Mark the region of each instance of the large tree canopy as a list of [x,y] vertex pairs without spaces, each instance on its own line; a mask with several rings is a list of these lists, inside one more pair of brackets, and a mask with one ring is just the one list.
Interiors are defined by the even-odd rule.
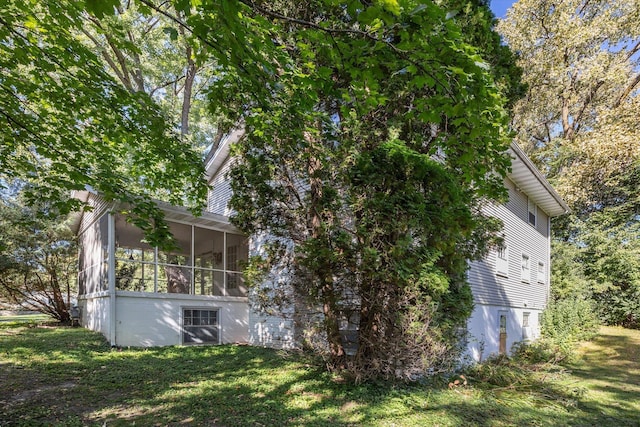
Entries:
[[[330,362],[334,367],[352,363],[359,375],[410,375],[442,362],[456,338],[455,332],[471,311],[471,293],[465,281],[466,260],[481,255],[495,224],[480,215],[480,203],[504,196],[503,181],[509,162],[505,154],[509,144],[505,98],[495,84],[496,69],[482,57],[480,50],[467,42],[454,12],[442,4],[413,1],[324,1],[300,2],[176,2],[188,16],[185,23],[220,65],[220,74],[210,90],[211,106],[231,123],[244,123],[245,137],[233,150],[237,159],[232,172],[234,222],[249,234],[263,232],[289,249],[289,256],[278,255],[256,260],[254,267],[278,267],[292,273],[293,301],[301,306],[320,307],[323,317],[323,335],[328,343]],[[358,324],[358,351],[353,359],[346,360],[339,324],[348,321]],[[490,26],[473,26],[479,34]]]
[[[558,242],[554,245],[555,264],[563,267],[557,272],[574,270],[569,276],[555,275],[552,285],[556,297],[568,297],[572,294],[593,295],[608,322],[640,326],[640,308],[637,297],[640,293],[640,267],[637,262],[640,251],[638,228],[640,224],[640,120],[640,26],[640,3],[632,0],[622,0],[614,2],[579,0],[519,0],[498,27],[506,42],[519,56],[519,63],[524,70],[523,79],[530,86],[527,95],[516,105],[513,123],[519,142],[538,163],[571,207],[573,212],[554,227]],[[572,269],[567,267],[570,263],[582,264]]]
[[[142,0],[126,12],[118,1],[34,1],[9,3],[0,8],[1,62],[2,166],[6,177],[31,182],[42,200],[58,200],[62,192],[89,184],[108,198],[131,203],[141,225],[153,230],[155,218],[150,196],[158,196],[176,204],[196,205],[204,190],[200,159],[171,132],[174,128],[151,97],[141,58],[145,51],[134,46],[153,14],[167,24],[164,43],[189,41],[177,51],[187,60],[186,79],[197,61],[217,64],[208,93],[210,111],[223,128],[244,127],[245,137],[234,147],[233,190],[234,222],[247,233],[266,233],[282,256],[254,260],[252,275],[261,267],[289,267],[295,304],[320,308],[332,366],[352,366],[358,375],[386,376],[411,375],[442,363],[458,340],[456,332],[471,311],[471,294],[465,278],[467,260],[483,254],[499,224],[482,216],[482,204],[505,197],[503,181],[508,169],[507,94],[512,101],[522,89],[510,57],[491,30],[492,16],[483,1],[351,0],[276,1],[176,0],[171,4]],[[359,333],[356,357],[346,358],[339,324],[345,321],[357,322]]]
[[637,196],[627,193],[630,183],[626,182],[640,161],[640,124],[637,119],[640,108],[638,93],[640,81],[640,8],[637,2],[629,0],[611,2],[576,0],[549,1],[522,0],[514,4],[506,18],[497,27],[507,43],[519,56],[519,62],[524,70],[523,80],[529,85],[528,95],[517,104],[513,120],[519,142],[551,177],[562,194],[578,214],[588,213],[599,208],[626,201]]
[[[70,1],[8,1],[0,5],[0,139],[0,169],[4,182],[17,179],[29,183],[31,198],[60,205],[70,190],[77,190],[89,185],[109,199],[130,203],[136,223],[145,229],[150,240],[158,242],[165,238],[164,229],[154,227],[162,216],[151,201],[152,196],[199,209],[203,204],[206,187],[202,177],[203,168],[200,156],[182,143],[172,129],[172,124],[147,94],[127,90],[110,76],[103,62],[78,38],[85,22],[83,3]],[[66,210],[78,206],[72,199],[60,207]]]
[[107,70],[130,92],[145,92],[157,103],[177,127],[185,143],[190,143],[199,150],[206,149],[222,136],[215,128],[215,117],[206,113],[205,91],[214,75],[215,67],[204,52],[200,52],[191,41],[192,35],[182,26],[171,20],[170,16],[184,18],[184,14],[176,11],[171,2],[163,2],[153,11],[140,2],[123,1],[110,11],[116,11],[113,15],[106,14],[99,18],[88,12],[83,14],[85,21],[81,30],[89,47],[96,51],[107,66]]

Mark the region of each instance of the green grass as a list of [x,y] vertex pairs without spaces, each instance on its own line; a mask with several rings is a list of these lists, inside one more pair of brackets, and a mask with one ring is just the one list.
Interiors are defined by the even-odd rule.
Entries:
[[16,314],[12,315],[8,315],[0,316],[0,322],[22,322],[35,323],[39,323],[52,320],[51,316],[44,314]]
[[640,333],[607,327],[598,338],[579,349],[584,359],[568,369],[553,366],[538,366],[527,370],[499,366],[501,385],[495,386],[470,377],[469,384],[448,388],[445,382],[406,386],[383,384],[352,385],[326,373],[318,363],[304,356],[248,346],[180,347],[111,350],[101,335],[78,328],[37,326],[15,323],[0,323],[0,425],[78,425],[116,425],[301,426],[363,425],[368,426],[558,426],[566,425],[635,426],[640,424],[640,368],[638,364]]

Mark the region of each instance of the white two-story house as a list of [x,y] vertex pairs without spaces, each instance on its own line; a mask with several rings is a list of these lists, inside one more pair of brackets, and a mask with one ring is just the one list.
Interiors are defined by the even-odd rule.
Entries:
[[[193,344],[245,343],[282,348],[296,347],[294,324],[291,319],[261,313],[252,303],[239,266],[260,249],[260,239],[243,235],[229,222],[231,189],[227,176],[232,159],[229,153],[230,144],[240,139],[243,132],[237,131],[228,136],[206,160],[207,179],[212,186],[206,211],[199,217],[192,216],[186,209],[160,204],[179,248],[169,253],[144,244],[142,233],[117,213],[119,207],[105,202],[100,196],[89,191],[75,194],[93,206],[93,210],[77,216],[74,227],[81,241],[78,300],[82,326],[103,333],[113,346],[155,346]],[[521,150],[514,143],[509,151],[513,159],[512,172],[504,182],[509,191],[509,201],[504,205],[490,207],[490,213],[504,221],[504,247],[489,254],[484,260],[471,263],[468,275],[475,301],[475,309],[468,323],[468,354],[476,361],[492,353],[508,352],[514,342],[537,338],[539,317],[547,302],[549,291],[550,247],[550,218],[567,212],[567,206]]]

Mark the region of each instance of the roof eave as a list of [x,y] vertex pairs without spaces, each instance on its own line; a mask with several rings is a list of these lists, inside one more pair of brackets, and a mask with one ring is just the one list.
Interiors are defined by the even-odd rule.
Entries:
[[245,134],[244,125],[235,129],[221,140],[217,148],[214,153],[207,157],[205,164],[205,177],[209,183],[213,177],[227,158],[228,158],[231,144],[238,142]]
[[558,216],[567,213],[570,209],[566,203],[532,162],[520,147],[512,141],[510,149],[514,156],[512,156],[512,170],[508,176],[518,187],[534,200],[536,204],[546,212],[550,216]]

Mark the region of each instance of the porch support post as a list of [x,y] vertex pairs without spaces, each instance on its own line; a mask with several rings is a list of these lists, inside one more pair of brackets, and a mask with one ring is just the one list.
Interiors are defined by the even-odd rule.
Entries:
[[222,267],[223,273],[223,295],[227,296],[227,270],[226,272],[227,264],[227,233],[226,230],[223,234],[223,263]]
[[191,234],[190,257],[190,294],[195,294],[195,236],[195,226],[191,223]]
[[115,218],[112,213],[108,213],[108,279],[110,308],[109,319],[110,345],[115,346],[116,344],[116,279],[115,274],[116,274],[115,251]]

